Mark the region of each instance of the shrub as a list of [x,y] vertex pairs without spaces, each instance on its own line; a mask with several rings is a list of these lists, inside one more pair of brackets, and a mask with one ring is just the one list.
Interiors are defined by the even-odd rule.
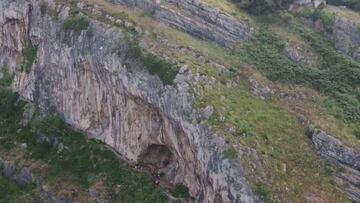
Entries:
[[242,136],[246,136],[251,135],[251,130],[247,123],[239,120],[237,118],[235,122],[236,122],[237,131],[238,135]]
[[165,85],[169,85],[173,84],[173,82],[178,72],[178,70],[174,68],[174,66],[163,59],[162,59],[155,55],[142,49],[138,44],[134,42],[130,42],[128,50],[126,56],[127,59],[134,59],[140,61],[152,75],[158,75],[161,80]]
[[261,183],[257,183],[255,187],[255,190],[254,191],[259,195],[262,200],[267,202],[270,201],[270,193],[268,188],[265,184]]
[[4,71],[0,71],[0,86],[4,86],[6,87],[11,85],[13,78],[13,76],[5,69]]
[[312,16],[313,20],[320,20],[326,31],[326,32],[331,33],[332,33],[334,28],[335,22],[335,15],[317,10],[317,11],[314,12]]
[[32,66],[36,58],[37,54],[37,47],[32,44],[31,40],[27,40],[25,44],[25,46],[22,51],[23,59],[23,64],[21,65],[22,69],[22,71],[25,71],[26,73],[30,73],[31,71]]
[[77,32],[82,32],[80,31],[85,30],[87,29],[89,25],[89,21],[86,17],[77,15],[78,16],[70,17],[65,20],[63,27],[66,30],[73,30]]
[[188,187],[184,186],[186,185],[180,184],[178,185],[176,185],[174,192],[174,194],[173,195],[178,198],[189,198],[190,196]]
[[287,8],[288,5],[294,1],[295,0],[232,0],[233,2],[238,4],[241,8],[243,8],[248,11],[252,14],[257,15],[262,15],[270,13],[280,9]]
[[357,139],[360,139],[360,128],[355,130],[354,131],[353,133],[354,135]]
[[262,28],[256,38],[246,45],[243,53],[259,70],[263,71],[268,78],[272,80],[295,84],[301,84],[309,86],[330,97],[328,99],[332,105],[336,106],[334,114],[338,117],[348,121],[360,123],[360,103],[359,99],[356,95],[356,86],[360,85],[360,64],[352,59],[337,52],[328,41],[323,38],[319,33],[316,33],[305,27],[296,25],[298,26],[293,26],[293,30],[297,31],[304,40],[308,42],[312,49],[320,55],[320,64],[318,68],[310,67],[296,64],[283,54],[283,45],[279,39],[268,32],[266,28]]

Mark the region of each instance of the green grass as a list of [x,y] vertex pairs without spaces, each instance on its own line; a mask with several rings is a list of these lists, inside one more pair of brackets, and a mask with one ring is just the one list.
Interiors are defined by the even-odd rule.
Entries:
[[89,25],[90,21],[85,16],[75,15],[77,16],[68,17],[70,18],[66,19],[63,25],[63,28],[66,30],[72,30],[78,32],[80,32],[87,29]]
[[321,35],[297,23],[293,28],[300,36],[305,41],[310,45],[312,49],[318,53],[320,57],[320,63],[319,67],[308,67],[304,65],[298,65],[293,62],[283,54],[284,45],[282,44],[281,39],[279,39],[267,30],[267,27],[263,27],[255,38],[245,46],[245,50],[243,53],[250,63],[252,63],[270,79],[272,80],[290,84],[297,84],[306,85],[316,90],[325,95],[330,96],[328,104],[331,104],[329,109],[337,117],[343,120],[360,124],[360,107],[359,94],[355,89],[360,83],[360,64],[356,62],[352,59],[337,52],[328,41],[324,39]]
[[[264,101],[256,99],[243,87],[238,87],[230,88],[223,86],[207,92],[204,97],[196,103],[201,107],[211,105],[214,107],[214,113],[208,122],[217,131],[231,144],[235,146],[246,146],[256,150],[264,164],[262,169],[258,168],[252,169],[252,160],[248,160],[243,163],[248,163],[247,169],[251,171],[251,176],[262,176],[265,180],[266,185],[277,185],[277,187],[268,188],[272,200],[283,201],[280,197],[285,190],[281,185],[286,183],[290,190],[287,195],[288,200],[299,201],[303,198],[298,191],[312,190],[309,188],[318,188],[326,193],[330,196],[336,193],[339,200],[343,200],[341,195],[335,192],[336,188],[330,184],[331,176],[324,172],[325,162],[318,157],[308,139],[305,135],[306,128],[293,116],[284,108],[278,105],[276,101],[270,100]],[[239,131],[236,127],[239,122],[246,123],[251,132],[249,136],[238,136]],[[233,151],[236,151],[231,149],[224,151],[226,158],[235,158]],[[281,168],[282,164],[286,164],[286,173]],[[246,159],[246,157],[237,157],[241,159]],[[315,178],[312,174],[317,174]]]
[[25,71],[27,74],[31,72],[31,70],[32,66],[36,59],[37,53],[37,47],[32,44],[31,40],[27,40],[24,47],[22,52],[23,58],[23,62],[21,66],[22,67],[22,71]]
[[182,185],[177,185],[174,190],[173,195],[178,198],[188,198],[190,197],[189,190],[186,186],[181,184]]
[[[105,184],[110,200],[117,202],[165,202],[166,200],[161,188],[157,188],[153,186],[151,178],[143,173],[133,171],[125,162],[121,160],[101,142],[93,140],[88,140],[81,134],[72,130],[67,124],[55,116],[42,116],[38,115],[31,123],[29,127],[23,127],[19,124],[22,116],[23,109],[25,102],[18,101],[18,97],[14,94],[4,89],[0,89],[0,120],[1,136],[7,139],[0,139],[0,149],[3,154],[7,154],[16,149],[16,143],[27,143],[28,147],[27,153],[21,157],[22,161],[41,164],[46,166],[46,172],[39,174],[45,181],[51,185],[56,184],[60,181],[64,182],[66,179],[71,184],[77,186],[79,191],[86,191],[92,183],[88,178],[92,176],[100,176]],[[39,135],[46,136],[50,142],[38,142]],[[58,145],[55,144],[61,142],[66,148],[62,151],[58,151]],[[121,185],[121,190],[117,192],[114,191],[118,185]],[[12,193],[6,192],[12,198]]]
[[270,202],[271,201],[270,198],[270,191],[266,185],[262,183],[257,183],[259,184],[256,184],[254,191],[258,194],[261,199],[266,202]]

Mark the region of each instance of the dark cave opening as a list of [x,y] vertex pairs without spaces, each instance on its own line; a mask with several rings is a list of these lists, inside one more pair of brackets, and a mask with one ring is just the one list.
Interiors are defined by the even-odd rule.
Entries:
[[139,159],[141,163],[149,167],[153,167],[158,170],[161,169],[165,168],[170,165],[173,161],[173,154],[170,150],[169,148],[164,145],[156,144],[152,144],[140,155],[140,159]]

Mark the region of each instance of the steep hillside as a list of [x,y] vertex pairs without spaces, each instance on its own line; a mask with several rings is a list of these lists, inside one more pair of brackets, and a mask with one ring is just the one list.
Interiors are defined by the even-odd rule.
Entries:
[[331,6],[320,0],[264,1],[261,5],[258,1],[194,0],[2,0],[0,4],[0,163],[2,174],[0,178],[0,202],[246,202],[360,202],[360,157],[360,67],[359,58],[360,36],[357,5],[346,5],[351,9],[340,7],[343,3],[333,2]]

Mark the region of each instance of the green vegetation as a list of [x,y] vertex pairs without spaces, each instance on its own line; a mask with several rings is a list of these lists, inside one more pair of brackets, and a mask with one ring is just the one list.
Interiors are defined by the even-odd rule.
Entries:
[[173,194],[175,197],[180,198],[184,198],[186,199],[190,197],[189,190],[185,185],[179,184],[181,185],[178,185],[176,186],[174,191]]
[[355,129],[353,133],[354,135],[357,139],[360,139],[360,129],[356,129],[356,131]]
[[2,176],[0,176],[0,203],[15,203],[19,202],[24,203],[28,203],[32,202],[32,191],[31,187],[25,188],[21,188],[17,186],[17,185],[6,178]]
[[89,21],[85,16],[75,15],[77,16],[69,17],[69,18],[65,20],[63,27],[66,30],[73,30],[77,32],[80,32],[87,29],[89,25]]
[[[35,163],[33,172],[40,171],[36,175],[41,178],[49,185],[56,185],[60,182],[65,184],[65,188],[57,188],[65,190],[71,185],[77,188],[77,193],[82,194],[78,191],[86,191],[91,185],[102,182],[106,188],[105,192],[113,202],[163,202],[167,201],[160,188],[155,188],[150,177],[142,173],[133,171],[125,162],[118,159],[115,154],[106,147],[101,142],[93,140],[88,140],[81,134],[72,130],[69,126],[55,116],[43,116],[37,115],[27,127],[24,127],[19,124],[21,119],[25,102],[18,101],[18,96],[5,89],[0,89],[0,128],[2,129],[0,135],[4,139],[0,139],[0,151],[2,158],[13,158],[13,154],[16,150],[17,161]],[[0,190],[0,194],[14,198],[21,194],[9,186],[10,190]],[[17,150],[19,143],[27,143],[28,147],[26,153]],[[120,186],[121,190],[117,190]]]
[[268,188],[265,184],[261,183],[257,183],[259,184],[256,184],[254,191],[259,195],[262,200],[266,202],[270,202],[270,192]]
[[5,69],[2,71],[0,71],[0,88],[1,86],[4,87],[10,86],[13,80],[13,76]]
[[246,136],[251,135],[251,130],[247,123],[243,121],[238,120],[240,119],[235,119],[235,121],[237,129],[238,135],[242,136]]
[[251,13],[251,14],[258,15],[262,15],[270,13],[280,9],[288,8],[286,7],[291,4],[294,0],[232,0],[232,2],[237,3],[240,7],[245,9]]
[[144,65],[149,72],[150,74],[159,76],[164,85],[172,85],[176,76],[178,72],[178,70],[174,65],[169,63],[163,59],[143,49],[136,43],[130,40],[128,50],[126,56],[127,59],[131,59],[139,61]]
[[317,10],[313,12],[311,16],[314,21],[319,20],[321,21],[323,26],[326,31],[326,32],[331,33],[333,32],[333,30],[335,23],[335,15],[331,13],[325,12],[320,11],[322,10],[317,9]]
[[36,59],[37,53],[37,47],[32,44],[31,40],[27,40],[24,47],[22,52],[23,58],[23,62],[21,66],[22,67],[22,71],[25,71],[27,74],[31,72],[31,70],[32,66]]
[[[312,146],[304,134],[306,128],[300,124],[300,122],[284,108],[278,104],[276,100],[268,100],[264,101],[254,98],[250,93],[246,91],[246,87],[242,86],[230,88],[223,86],[211,90],[197,103],[200,107],[211,105],[214,107],[214,113],[208,122],[219,134],[223,134],[228,143],[234,146],[224,151],[225,158],[234,159],[234,158],[245,159],[243,163],[248,163],[244,167],[251,172],[251,176],[257,176],[262,177],[266,185],[280,185],[284,183],[290,188],[290,191],[281,186],[270,188],[267,189],[273,200],[282,202],[281,195],[286,191],[289,198],[293,198],[294,202],[303,198],[296,191],[303,190],[307,190],[316,188],[330,194],[337,194],[336,198],[341,202],[342,196],[335,192],[336,188],[329,183],[331,178],[325,171],[325,162],[318,157]],[[259,168],[252,168],[252,165],[258,163],[250,157],[237,157],[235,152],[238,150],[235,146],[245,146],[257,151],[260,160],[264,161],[263,169]],[[246,123],[251,130],[251,135],[239,137],[237,130],[233,131],[236,127],[239,121]],[[285,163],[287,169],[282,168]],[[310,174],[317,174],[316,178]]]
[[351,122],[360,123],[360,105],[359,96],[355,89],[356,86],[360,85],[360,64],[356,62],[352,59],[337,52],[328,41],[325,40],[320,34],[315,32],[304,26],[297,24],[291,28],[296,31],[311,47],[315,51],[320,55],[320,67],[314,68],[296,64],[283,54],[283,50],[284,46],[281,41],[264,27],[260,31],[258,35],[248,44],[247,44],[243,53],[249,60],[252,63],[268,77],[272,80],[293,84],[300,84],[307,85],[330,97],[326,104],[327,108],[339,118]]

